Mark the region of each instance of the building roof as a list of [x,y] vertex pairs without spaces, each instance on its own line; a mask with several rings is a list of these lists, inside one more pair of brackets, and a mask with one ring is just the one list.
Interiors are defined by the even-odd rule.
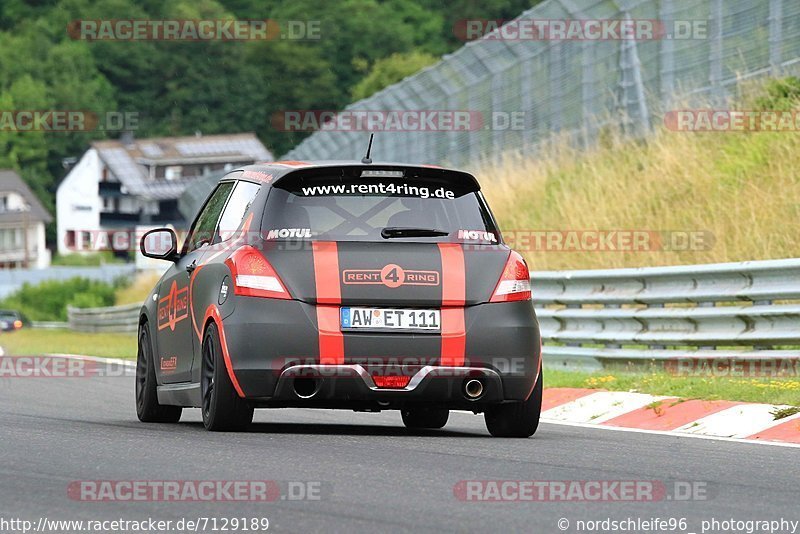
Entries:
[[14,192],[22,196],[29,208],[27,211],[0,211],[0,223],[33,222],[41,222],[48,223],[52,221],[51,216],[28,186],[15,171],[7,169],[0,169],[0,193],[9,192]]
[[270,161],[274,158],[253,133],[235,134],[122,140],[105,140],[93,142],[91,146],[96,149],[101,159],[114,175],[131,194],[154,200],[171,199],[176,198],[199,176],[186,176],[173,180],[160,179],[156,181],[149,178],[148,167],[153,166],[210,164],[215,163],[229,163],[238,166],[256,161]]

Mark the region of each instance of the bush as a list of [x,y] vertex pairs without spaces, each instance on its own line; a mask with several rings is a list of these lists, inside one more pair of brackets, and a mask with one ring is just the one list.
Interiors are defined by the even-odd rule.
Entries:
[[76,253],[65,255],[55,255],[52,260],[52,265],[57,266],[98,266],[106,264],[113,264],[124,263],[124,259],[116,256],[110,251],[103,251],[91,253]]
[[4,299],[0,300],[0,308],[19,310],[32,321],[67,321],[67,306],[82,307],[98,307],[115,305],[115,287],[111,284],[78,277],[62,281],[46,281],[36,285],[26,283],[21,288]]
[[765,94],[755,99],[755,105],[757,109],[762,110],[790,111],[796,108],[800,105],[800,78],[792,76],[784,78],[772,79],[765,84],[764,90]]

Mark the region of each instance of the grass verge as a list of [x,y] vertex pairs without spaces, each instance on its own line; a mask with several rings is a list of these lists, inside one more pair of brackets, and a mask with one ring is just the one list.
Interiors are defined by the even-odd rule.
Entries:
[[654,372],[638,374],[605,370],[595,373],[575,371],[549,370],[545,369],[545,387],[562,387],[595,388],[617,391],[631,391],[659,395],[675,396],[686,399],[725,400],[773,404],[785,404],[800,407],[800,377],[776,378],[700,377],[675,376],[662,372]]
[[[573,147],[565,140],[556,137],[536,154],[508,154],[505,160],[485,165],[477,174],[506,239],[524,254],[533,270],[590,269],[709,263],[796,257],[800,244],[800,234],[787,230],[787,221],[797,220],[800,208],[800,134],[783,132],[719,132],[695,133],[669,130],[659,125],[645,141],[635,141],[612,134],[600,135],[597,145],[587,150]],[[645,244],[593,249],[591,241],[585,248],[566,239],[583,233],[625,231],[648,237]],[[777,80],[749,90],[757,95],[777,93],[775,99],[749,104],[747,96],[729,104],[732,109],[798,109],[800,100],[792,93],[784,98]],[[548,236],[543,242],[533,239],[538,233]],[[683,239],[691,235],[691,244]]]
[[132,359],[136,357],[137,347],[137,337],[135,333],[83,333],[62,329],[49,330],[28,328],[16,332],[0,334],[0,344],[8,356],[29,356],[56,353],[76,354],[81,355]]

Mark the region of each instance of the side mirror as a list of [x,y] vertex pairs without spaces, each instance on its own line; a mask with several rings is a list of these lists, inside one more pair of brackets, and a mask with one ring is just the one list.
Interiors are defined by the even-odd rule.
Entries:
[[174,231],[168,228],[159,228],[146,232],[142,238],[140,245],[140,249],[143,255],[150,258],[159,259],[170,261],[176,261],[179,257],[177,251],[177,237]]

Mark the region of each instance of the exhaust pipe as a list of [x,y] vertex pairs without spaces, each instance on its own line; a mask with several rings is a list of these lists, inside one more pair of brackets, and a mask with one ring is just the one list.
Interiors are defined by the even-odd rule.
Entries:
[[484,387],[481,381],[477,379],[471,379],[465,382],[464,389],[464,395],[470,400],[475,400],[479,398],[483,395],[484,391]]
[[317,378],[312,378],[302,377],[293,379],[293,389],[295,394],[302,399],[309,399],[313,397],[318,393],[321,384],[321,380]]

